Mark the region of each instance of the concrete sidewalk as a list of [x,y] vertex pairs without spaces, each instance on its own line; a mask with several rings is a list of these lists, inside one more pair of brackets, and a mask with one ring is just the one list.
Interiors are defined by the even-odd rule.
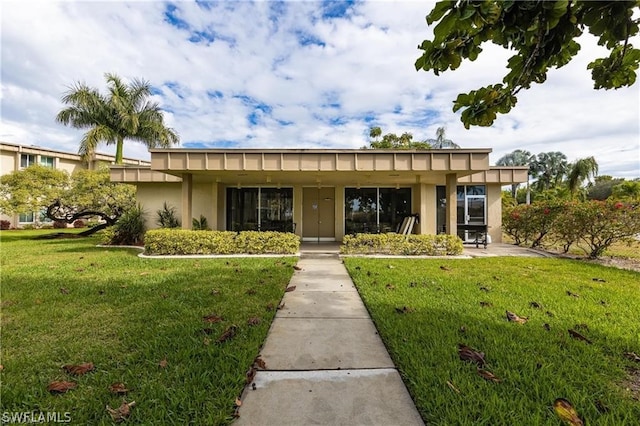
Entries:
[[347,272],[337,254],[314,253],[302,256],[298,264],[302,269],[294,274],[289,286],[296,286],[295,291],[286,293],[283,300],[286,305],[278,312],[269,332],[261,354],[268,370],[257,372],[254,380],[255,388],[250,384],[245,389],[236,425],[424,425]]

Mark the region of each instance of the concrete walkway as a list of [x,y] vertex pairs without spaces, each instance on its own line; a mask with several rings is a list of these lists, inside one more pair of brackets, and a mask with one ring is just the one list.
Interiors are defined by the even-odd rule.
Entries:
[[304,251],[298,264],[302,271],[296,271],[289,284],[297,289],[284,295],[284,308],[279,310],[269,332],[261,354],[268,370],[257,372],[253,384],[245,388],[236,425],[423,425],[422,421],[345,268],[336,253],[329,254],[317,251]]

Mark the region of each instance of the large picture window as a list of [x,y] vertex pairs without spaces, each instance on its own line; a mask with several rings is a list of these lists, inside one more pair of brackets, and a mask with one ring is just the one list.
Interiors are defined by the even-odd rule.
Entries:
[[402,222],[403,218],[411,214],[411,188],[406,188],[345,188],[345,234],[366,233],[377,233],[396,232],[398,227]]
[[226,229],[233,231],[254,230],[265,231],[294,232],[293,219],[293,190],[289,188],[227,188],[227,218]]

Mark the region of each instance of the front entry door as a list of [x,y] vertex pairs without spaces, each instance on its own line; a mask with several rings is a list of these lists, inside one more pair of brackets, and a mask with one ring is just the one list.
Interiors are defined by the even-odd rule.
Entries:
[[319,188],[307,187],[303,189],[303,216],[302,220],[303,224],[302,234],[303,240],[312,241],[335,241],[335,188],[329,187]]

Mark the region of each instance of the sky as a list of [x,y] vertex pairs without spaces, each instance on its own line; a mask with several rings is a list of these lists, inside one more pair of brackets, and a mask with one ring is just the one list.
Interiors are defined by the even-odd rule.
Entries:
[[[451,112],[457,94],[500,82],[506,73],[507,60],[513,53],[488,43],[476,62],[465,62],[458,70],[435,74],[415,70],[414,63],[421,53],[416,46],[433,35],[425,19],[435,2],[417,1],[257,1],[172,1],[65,1],[3,0],[0,4],[1,26],[1,141],[75,152],[84,131],[57,124],[54,117],[64,106],[60,99],[73,84],[81,81],[106,93],[104,73],[114,73],[126,80],[141,78],[151,82],[153,98],[162,108],[167,125],[178,131],[183,148],[360,148],[368,143],[370,126],[379,126],[384,134],[410,132],[416,141],[435,137],[437,128],[446,127],[446,137],[464,148],[492,148],[491,163],[517,148],[536,153],[561,150],[570,161],[594,155],[602,174],[628,178],[640,177],[640,84],[617,90],[594,90],[587,64],[605,52],[590,35],[580,37],[581,51],[567,67],[549,70],[547,81],[519,93],[517,106],[507,115],[499,115],[492,127],[464,129],[459,113]],[[125,143],[125,157],[148,159],[150,154],[142,144]],[[113,147],[101,146],[100,152],[114,153]]]

